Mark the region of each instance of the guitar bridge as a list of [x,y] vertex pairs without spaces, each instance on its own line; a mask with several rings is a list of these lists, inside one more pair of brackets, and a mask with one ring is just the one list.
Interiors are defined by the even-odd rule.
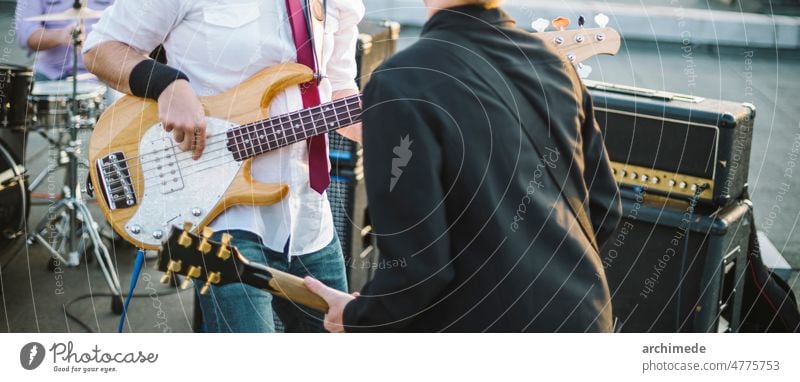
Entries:
[[96,160],[96,167],[101,190],[104,200],[111,210],[123,208],[129,208],[136,205],[137,199],[133,185],[131,180],[127,162],[122,152],[116,152]]

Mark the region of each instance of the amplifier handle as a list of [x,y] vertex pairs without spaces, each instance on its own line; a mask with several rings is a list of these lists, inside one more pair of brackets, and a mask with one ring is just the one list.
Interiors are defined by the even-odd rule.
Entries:
[[693,103],[697,103],[701,102],[706,98],[689,95],[649,89],[617,84],[613,84],[609,83],[584,79],[583,81],[587,88],[604,91],[624,94],[640,96],[668,101],[677,101]]

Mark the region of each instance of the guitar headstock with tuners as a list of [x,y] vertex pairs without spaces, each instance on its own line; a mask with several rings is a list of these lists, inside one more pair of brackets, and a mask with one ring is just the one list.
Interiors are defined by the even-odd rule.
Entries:
[[[585,20],[583,16],[579,16],[577,29],[566,29],[571,22],[566,18],[559,17],[551,21],[542,18],[535,20],[532,24],[532,28],[536,31],[536,35],[544,41],[551,44],[557,50],[570,62],[574,64],[578,73],[581,78],[586,78],[592,71],[591,66],[581,63],[587,59],[598,54],[614,55],[619,51],[621,43],[621,37],[617,31],[606,26],[609,20],[607,16],[601,13],[593,18],[598,28],[584,28]],[[556,30],[546,31],[551,25]]]
[[327,312],[328,308],[327,304],[323,299],[306,288],[301,278],[266,266],[248,261],[231,242],[232,238],[231,234],[223,233],[220,241],[210,240],[214,233],[211,228],[205,227],[200,236],[192,232],[192,223],[185,223],[183,229],[174,226],[160,249],[157,266],[160,271],[165,273],[160,282],[167,284],[177,275],[185,276],[180,288],[186,289],[192,286],[192,280],[204,283],[199,292],[204,295],[208,293],[211,287],[235,283],[244,283],[264,290],[272,294],[309,307],[322,312]]

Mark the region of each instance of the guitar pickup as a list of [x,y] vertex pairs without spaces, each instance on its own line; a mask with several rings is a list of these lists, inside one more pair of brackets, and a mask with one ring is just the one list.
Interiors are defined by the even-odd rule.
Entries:
[[134,207],[137,203],[137,199],[130,175],[127,162],[122,152],[115,152],[97,160],[95,165],[103,198],[111,210]]

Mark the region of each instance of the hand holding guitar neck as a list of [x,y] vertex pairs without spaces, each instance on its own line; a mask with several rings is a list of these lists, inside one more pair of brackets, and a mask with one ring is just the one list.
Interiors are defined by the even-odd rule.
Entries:
[[321,282],[311,277],[306,277],[304,280],[305,286],[310,290],[324,299],[329,307],[324,319],[324,328],[330,332],[335,333],[344,332],[343,319],[343,312],[346,305],[351,301],[360,296],[357,291],[352,294],[348,294],[329,287],[325,285]]

